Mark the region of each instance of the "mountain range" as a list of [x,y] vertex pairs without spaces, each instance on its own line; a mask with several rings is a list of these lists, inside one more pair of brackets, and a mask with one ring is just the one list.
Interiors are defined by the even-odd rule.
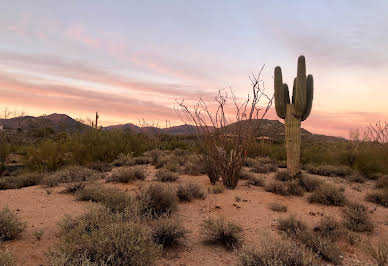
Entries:
[[[55,113],[53,114],[38,117],[28,116],[23,116],[7,119],[0,119],[0,126],[2,125],[6,129],[14,129],[29,130],[39,128],[50,128],[57,132],[80,132],[91,127],[78,121],[65,114],[59,114]],[[131,123],[114,125],[103,127],[102,130],[129,130],[135,133],[151,134],[182,135],[188,135],[197,132],[197,128],[192,125],[186,125],[174,126],[166,128],[161,128],[150,126],[140,127]],[[257,136],[266,136],[276,140],[284,140],[284,124],[277,120],[262,119]],[[301,136],[303,140],[312,141],[329,141],[344,140],[343,138],[314,134],[302,128],[301,129]]]

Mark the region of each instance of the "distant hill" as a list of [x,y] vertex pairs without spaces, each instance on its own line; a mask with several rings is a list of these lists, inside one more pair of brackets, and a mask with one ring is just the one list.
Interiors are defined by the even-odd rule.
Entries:
[[[89,126],[79,122],[65,114],[58,114],[54,113],[46,116],[35,117],[31,116],[24,116],[8,119],[0,119],[0,125],[3,125],[5,129],[15,129],[30,130],[40,128],[50,128],[57,132],[78,132],[90,128]],[[162,134],[178,136],[179,135],[188,135],[197,133],[197,128],[192,125],[183,125],[166,128],[149,127],[140,127],[131,123],[114,125],[103,127],[103,130],[129,130],[135,133],[151,134]],[[252,123],[257,123],[260,121],[260,125],[256,136],[267,136],[277,141],[284,141],[284,124],[277,120],[273,120],[263,119],[264,120],[256,120]],[[301,129],[301,136],[303,141],[319,141],[330,142],[344,140],[343,138],[314,134],[302,128]],[[244,121],[241,123],[245,123],[248,121]]]
[[72,132],[81,131],[90,127],[79,122],[65,114],[58,114],[54,113],[49,115],[36,117],[30,116],[23,116],[7,119],[0,119],[0,124],[6,129],[16,129],[29,130],[43,128],[50,128],[57,132]]

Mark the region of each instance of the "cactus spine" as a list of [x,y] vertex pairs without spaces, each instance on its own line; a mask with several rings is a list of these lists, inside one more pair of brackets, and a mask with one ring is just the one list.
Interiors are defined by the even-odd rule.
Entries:
[[277,66],[274,71],[275,106],[276,112],[279,118],[285,119],[285,139],[287,159],[287,166],[289,174],[293,176],[297,175],[300,171],[299,165],[300,157],[300,131],[301,121],[305,121],[311,112],[313,97],[313,78],[311,74],[306,77],[306,65],[304,56],[298,57],[297,76],[294,80],[292,96],[292,101],[290,102],[289,92],[287,84],[283,83],[281,67]]

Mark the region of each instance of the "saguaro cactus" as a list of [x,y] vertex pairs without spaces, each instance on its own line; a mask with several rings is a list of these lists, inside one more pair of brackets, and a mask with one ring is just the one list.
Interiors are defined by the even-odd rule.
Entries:
[[313,76],[311,75],[306,76],[306,70],[305,57],[301,55],[298,59],[297,76],[294,80],[292,99],[290,103],[289,90],[287,84],[283,83],[281,67],[277,66],[274,71],[275,106],[276,112],[279,117],[285,120],[285,139],[287,159],[287,165],[288,171],[291,176],[297,175],[300,171],[299,165],[300,157],[300,131],[301,121],[304,121],[309,115],[312,109],[313,93]]

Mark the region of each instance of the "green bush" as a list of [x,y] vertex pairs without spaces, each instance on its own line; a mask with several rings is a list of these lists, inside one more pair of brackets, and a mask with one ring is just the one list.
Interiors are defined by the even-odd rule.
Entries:
[[153,218],[157,218],[164,215],[169,215],[176,211],[178,206],[178,202],[177,198],[176,193],[170,186],[159,184],[152,184],[147,187],[141,191],[141,193],[137,195],[137,199],[139,204],[139,211],[142,216],[148,216]]
[[4,208],[0,210],[0,242],[2,241],[6,241],[15,239],[19,238],[24,231],[26,227],[26,224],[20,221],[19,217],[13,212],[7,208]]
[[171,247],[176,245],[182,240],[186,238],[187,232],[183,226],[178,220],[170,218],[163,218],[165,219],[160,219],[156,221],[153,225],[151,234],[153,242],[164,247]]
[[55,246],[51,248],[48,254],[48,265],[113,265],[152,265],[155,259],[160,253],[160,247],[152,242],[151,236],[144,226],[144,225],[133,222],[128,222],[104,209],[99,210],[93,210],[86,214],[76,219],[70,218],[66,218],[60,225],[59,239]]
[[23,173],[19,175],[3,177],[0,177],[0,190],[13,189],[20,189],[20,188],[32,186],[37,185],[41,182],[43,176],[39,173],[34,172],[30,173]]
[[240,226],[230,222],[226,222],[223,218],[214,219],[209,218],[204,220],[201,226],[203,235],[207,241],[214,243],[218,243],[222,244],[225,248],[230,249],[237,248],[241,246],[243,241],[243,230]]
[[44,185],[51,187],[64,183],[79,182],[90,181],[98,179],[102,177],[99,173],[93,170],[89,169],[85,167],[77,166],[69,166],[57,171],[47,175],[43,177],[41,183]]
[[372,232],[374,227],[371,221],[366,208],[364,205],[356,203],[348,203],[346,207],[343,209],[344,223],[345,227],[355,232]]
[[308,266],[317,265],[317,261],[315,256],[310,250],[299,244],[294,241],[292,241],[285,239],[280,240],[269,240],[263,241],[259,250],[255,247],[250,247],[246,248],[240,252],[240,261],[242,266],[282,266],[289,265]]
[[324,183],[319,186],[319,188],[312,192],[312,193],[308,199],[310,203],[315,203],[327,205],[342,206],[344,206],[346,202],[346,198],[343,192],[336,186],[332,184],[326,183]]
[[188,183],[187,184],[181,185],[179,185],[177,191],[177,195],[180,201],[186,201],[190,202],[191,200],[195,198],[204,199],[205,197],[204,193],[201,188],[198,184]]

